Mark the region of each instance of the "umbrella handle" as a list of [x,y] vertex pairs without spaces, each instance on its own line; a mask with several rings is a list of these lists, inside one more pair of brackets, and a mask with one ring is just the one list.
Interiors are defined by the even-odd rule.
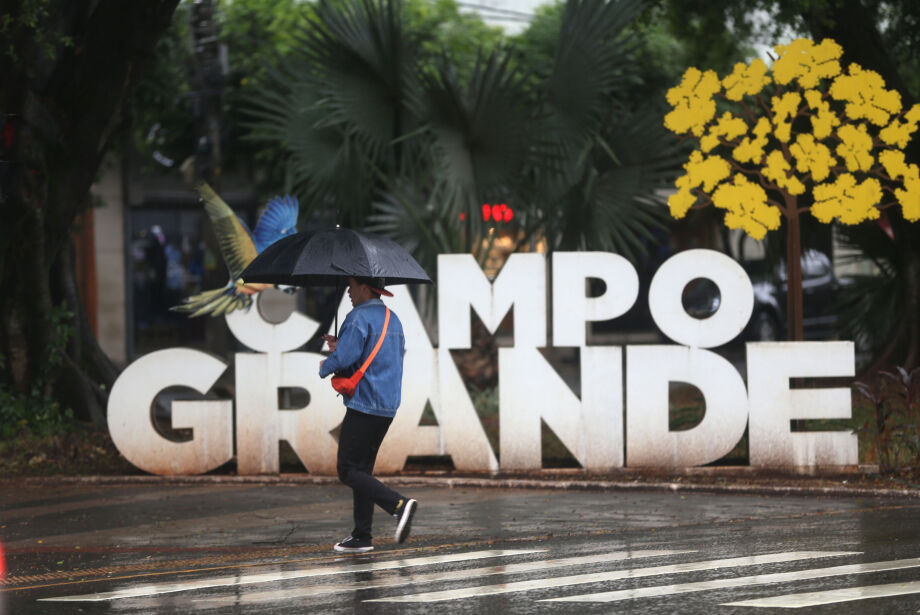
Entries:
[[[334,328],[334,336],[337,337],[338,321],[338,304],[335,305]],[[336,290],[335,297],[339,297],[338,290],[339,292],[339,285],[340,279],[336,276]]]

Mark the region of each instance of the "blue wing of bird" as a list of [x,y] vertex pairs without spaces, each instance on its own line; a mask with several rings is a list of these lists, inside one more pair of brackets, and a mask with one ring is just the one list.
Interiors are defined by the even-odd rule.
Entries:
[[282,197],[276,196],[269,201],[255,228],[254,235],[255,246],[260,254],[267,247],[282,237],[293,234],[297,231],[296,226],[299,210],[298,198],[290,195],[286,195]]

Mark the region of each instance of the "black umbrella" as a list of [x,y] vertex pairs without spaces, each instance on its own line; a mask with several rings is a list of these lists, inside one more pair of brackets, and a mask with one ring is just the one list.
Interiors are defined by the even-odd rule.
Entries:
[[302,286],[339,285],[345,277],[361,277],[384,278],[387,285],[414,283],[431,283],[431,279],[410,254],[400,245],[387,238],[353,230],[338,227],[310,234],[302,232],[280,239],[261,252],[240,274],[246,282]]
[[414,283],[432,283],[430,278],[417,262],[402,246],[387,238],[350,229],[337,227],[309,234],[302,232],[282,238],[264,249],[240,274],[246,283],[265,283],[295,286],[340,286],[346,277],[361,277],[384,278],[386,285]]

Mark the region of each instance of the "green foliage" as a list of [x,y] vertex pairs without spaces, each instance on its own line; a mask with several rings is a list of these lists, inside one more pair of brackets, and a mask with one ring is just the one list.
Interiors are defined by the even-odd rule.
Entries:
[[[770,0],[740,2],[736,0],[713,0],[703,3],[680,0],[664,0],[662,12],[657,17],[666,23],[667,30],[682,43],[683,52],[680,64],[684,66],[697,66],[702,70],[711,69],[720,74],[729,73],[735,62],[746,60],[754,55],[754,50],[748,45],[773,24],[768,19],[765,25],[759,24],[754,8],[770,8]],[[775,37],[776,32],[771,32],[771,39]]]
[[388,234],[413,246],[424,267],[439,252],[488,253],[487,229],[478,213],[483,203],[508,202],[516,213],[510,230],[516,249],[536,237],[546,239],[549,249],[609,249],[638,260],[664,218],[655,191],[679,164],[651,106],[634,113],[628,93],[638,79],[632,59],[640,46],[631,25],[642,6],[641,1],[585,2],[575,0],[546,9],[520,41],[537,52],[522,52],[500,45],[478,47],[473,64],[467,47],[444,49],[434,58],[430,20],[420,29],[412,2],[353,0],[349,2],[319,4],[307,28],[298,33],[299,47],[252,102],[256,133],[270,145],[284,148],[303,207],[317,211],[336,210],[338,222]]
[[90,428],[85,425],[77,424],[67,431],[57,430],[41,435],[22,432],[10,439],[0,441],[0,476],[50,476],[69,475],[80,476],[117,475],[122,476],[140,473],[137,469],[121,455],[115,447],[107,430]]
[[138,153],[141,166],[146,172],[158,172],[164,170],[164,166],[155,162],[155,155],[161,159],[171,159],[176,165],[193,153],[195,144],[194,119],[190,95],[193,87],[190,81],[193,65],[189,27],[190,4],[184,1],[177,6],[170,27],[158,41],[150,64],[144,72],[134,92],[133,103],[133,146]]
[[38,52],[39,56],[45,59],[54,59],[60,46],[73,47],[73,41],[71,37],[54,31],[52,16],[52,0],[20,0],[17,4],[18,11],[4,10],[0,15],[0,39],[1,43],[0,52],[13,61],[22,61],[22,50],[15,47],[16,41],[28,40]]
[[842,338],[855,340],[859,349],[868,351],[873,355],[880,351],[889,339],[899,320],[905,292],[905,278],[898,273],[901,268],[897,246],[876,223],[865,223],[857,226],[839,226],[838,235],[841,245],[858,255],[855,260],[862,258],[870,260],[878,271],[877,275],[856,276],[841,288],[837,304],[831,309],[837,314]]
[[870,452],[877,456],[881,472],[895,471],[904,467],[920,467],[920,367],[909,372],[899,366],[895,372],[881,371],[871,383],[858,382],[854,386],[871,413],[870,417],[858,430],[868,435],[873,444]]
[[227,142],[224,148],[226,167],[253,178],[257,191],[267,194],[287,191],[287,181],[282,151],[277,148],[269,148],[248,138],[250,132],[245,111],[248,107],[248,99],[262,94],[261,85],[269,73],[294,52],[297,44],[295,34],[313,12],[314,5],[300,0],[234,0],[220,3],[218,14],[220,39],[226,44],[229,73],[222,89],[222,117],[226,128]]
[[497,387],[481,389],[474,386],[469,388],[470,399],[476,411],[491,446],[494,451],[500,451],[499,428],[499,396]]
[[[286,159],[296,142],[288,148],[280,146],[271,129],[252,129],[246,110],[251,108],[251,100],[270,100],[277,96],[270,76],[282,75],[285,62],[298,63],[304,30],[316,21],[316,13],[323,6],[302,0],[233,0],[219,3],[216,16],[220,39],[227,49],[228,75],[219,83],[224,139],[222,150],[225,173],[231,172],[251,178],[258,192],[265,194],[287,191],[291,182]],[[197,142],[196,109],[196,84],[189,26],[192,0],[183,0],[176,9],[170,28],[159,42],[150,67],[142,76],[134,98],[134,144],[145,172],[174,174],[182,162],[195,154]],[[422,54],[430,63],[446,49],[469,70],[474,64],[479,43],[492,44],[501,39],[501,30],[487,26],[476,16],[461,14],[454,0],[408,0],[406,4],[406,16]],[[326,117],[315,114],[302,117],[295,129],[310,132]],[[341,143],[334,131],[320,130],[320,139]],[[300,106],[316,98],[315,91],[302,92]],[[357,188],[342,196],[347,200],[359,192]],[[356,186],[363,185],[360,175],[355,175]],[[355,148],[348,145],[347,152],[356,156]],[[359,173],[359,168],[345,165],[351,172]],[[346,3],[333,1],[332,6],[341,7]],[[321,149],[319,157],[329,152]]]
[[449,56],[461,79],[469,78],[478,60],[481,50],[489,50],[499,47],[505,39],[501,29],[484,23],[477,15],[472,13],[462,14],[455,0],[405,0],[405,15],[406,21],[412,31],[417,33],[420,50],[419,56],[423,64],[428,63],[433,66],[437,59],[445,55]]
[[[261,192],[278,192],[285,182],[284,167],[278,151],[256,145],[245,137],[249,134],[242,108],[247,97],[259,95],[259,83],[295,46],[293,34],[312,9],[310,4],[297,0],[235,0],[219,3],[216,17],[220,41],[226,46],[228,73],[211,86],[219,88],[223,135],[223,168],[252,178]],[[184,0],[177,7],[168,30],[158,42],[151,64],[144,72],[134,93],[133,106],[133,144],[145,173],[176,173],[182,163],[197,153],[197,138],[201,120],[201,95],[196,78],[190,24],[193,1]]]
[[[18,392],[0,383],[0,440],[11,439],[24,430],[39,435],[47,434],[67,429],[73,416],[72,409],[62,407],[50,396],[50,385],[57,369],[63,361],[67,344],[73,334],[72,322],[73,314],[63,305],[52,308],[48,315],[55,333],[39,374],[32,382],[31,388],[25,392]],[[6,358],[0,354],[0,370],[6,369]]]
[[516,60],[533,79],[532,86],[537,87],[539,83],[548,78],[552,73],[555,54],[565,8],[565,2],[557,1],[537,7],[534,12],[534,17],[527,28],[511,40],[514,44]]

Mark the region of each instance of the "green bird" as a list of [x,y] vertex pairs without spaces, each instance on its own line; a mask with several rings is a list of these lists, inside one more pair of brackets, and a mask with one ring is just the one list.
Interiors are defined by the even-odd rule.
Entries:
[[205,291],[187,298],[179,305],[170,310],[186,313],[192,318],[204,315],[221,316],[238,309],[249,308],[255,294],[274,285],[270,284],[247,284],[240,276],[241,272],[267,247],[282,237],[295,233],[299,207],[298,198],[288,195],[275,197],[268,202],[265,211],[260,217],[253,233],[248,227],[218,195],[208,184],[202,183],[196,186],[206,211],[214,227],[223,259],[228,268],[230,280],[224,287]]

